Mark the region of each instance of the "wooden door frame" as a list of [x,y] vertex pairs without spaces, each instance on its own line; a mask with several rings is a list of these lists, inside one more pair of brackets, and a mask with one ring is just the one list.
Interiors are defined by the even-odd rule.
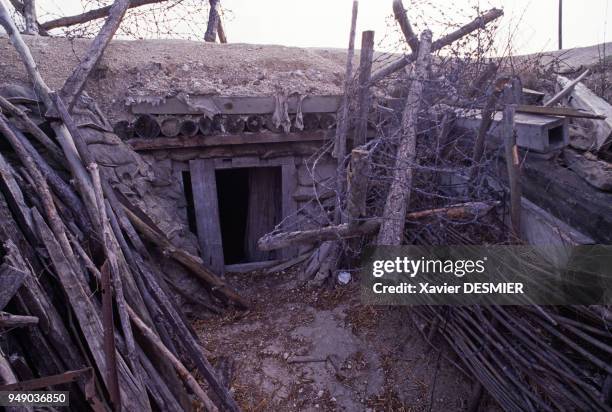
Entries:
[[[297,185],[297,171],[295,157],[287,156],[270,159],[262,159],[254,157],[196,159],[189,161],[189,169],[190,173],[198,239],[202,258],[206,265],[219,274],[224,274],[224,258],[221,227],[218,206],[217,185],[215,171],[222,170],[243,168],[276,167],[281,167],[281,208],[283,220],[290,216],[294,217],[297,210],[297,201],[293,198]],[[288,248],[280,251],[283,259],[292,258],[296,253],[295,248]]]

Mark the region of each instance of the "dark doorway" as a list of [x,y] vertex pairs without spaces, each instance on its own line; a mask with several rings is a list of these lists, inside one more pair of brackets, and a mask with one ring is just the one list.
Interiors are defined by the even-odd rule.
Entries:
[[244,168],[217,170],[216,174],[219,215],[225,265],[231,264],[262,261],[273,259],[275,254],[268,252],[262,252],[257,249],[256,243],[260,236],[273,230],[274,226],[280,221],[281,213],[281,167],[267,167],[265,168]]

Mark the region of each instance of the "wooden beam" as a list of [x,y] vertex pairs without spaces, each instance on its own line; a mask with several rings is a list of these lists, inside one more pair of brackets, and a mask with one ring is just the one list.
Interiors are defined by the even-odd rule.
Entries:
[[[68,27],[79,24],[82,24],[90,21],[107,17],[112,7],[112,5],[107,6],[85,12],[77,15],[67,16],[52,20],[41,24],[41,27],[46,30],[49,30],[60,27]],[[160,3],[168,0],[131,0],[129,3],[129,8],[133,8],[151,4]]]
[[516,105],[516,113],[525,113],[567,117],[600,120],[606,119],[606,116],[590,112],[583,111],[565,107],[552,107],[528,105]]
[[134,226],[137,231],[145,238],[160,248],[164,254],[170,257],[187,268],[195,275],[207,284],[212,290],[213,295],[220,296],[226,301],[232,302],[243,308],[248,308],[249,304],[247,300],[243,298],[226,284],[223,280],[209,270],[201,259],[181,249],[177,249],[166,236],[157,232],[143,221],[131,210],[124,206],[125,213]]
[[200,246],[200,254],[205,265],[210,268],[213,272],[221,274],[224,272],[224,255],[218,205],[217,188],[214,161],[210,159],[196,159],[189,162],[196,219],[198,237]]
[[351,226],[358,225],[360,220],[364,218],[366,214],[366,206],[368,182],[371,170],[371,165],[368,151],[361,149],[354,149],[351,153],[351,157],[349,165],[349,169],[347,175],[347,198],[346,215],[347,223]]
[[379,245],[400,245],[403,238],[407,205],[409,201],[412,182],[412,175],[413,165],[416,160],[416,146],[418,115],[421,105],[421,98],[431,57],[431,39],[432,35],[430,31],[426,30],[422,32],[419,51],[409,92],[403,114],[401,135],[394,166],[393,177],[384,207],[383,216],[384,221],[381,225],[377,241]]
[[225,146],[272,143],[325,141],[332,137],[329,131],[317,130],[319,131],[287,133],[289,134],[271,133],[266,132],[258,133],[228,134],[224,135],[206,136],[199,135],[188,138],[166,138],[144,139],[131,139],[126,142],[135,150],[140,151],[195,148],[203,148],[217,146]]
[[[310,230],[285,232],[274,234],[269,234],[261,238],[258,243],[258,247],[262,250],[273,250],[298,245],[344,239],[373,234],[379,229],[382,220],[379,218],[365,220],[359,224],[351,226],[347,223]],[[418,221],[432,217],[436,217],[454,220],[475,219],[483,216],[490,212],[493,208],[499,205],[499,202],[471,202],[467,203],[457,204],[439,208],[408,213],[405,218],[406,221]]]

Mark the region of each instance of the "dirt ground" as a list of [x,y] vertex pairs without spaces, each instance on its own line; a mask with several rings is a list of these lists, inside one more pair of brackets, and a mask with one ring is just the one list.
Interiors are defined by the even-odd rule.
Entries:
[[229,280],[253,302],[252,309],[245,313],[234,312],[221,317],[195,321],[194,326],[214,364],[232,358],[234,365],[230,388],[243,411],[464,411],[473,382],[450,363],[458,361],[439,338],[433,342],[441,352],[433,348],[423,340],[406,307],[367,307],[360,304],[358,283],[354,280],[347,286],[338,285],[315,289],[296,286],[295,274],[283,272],[269,275],[258,273],[229,275]]

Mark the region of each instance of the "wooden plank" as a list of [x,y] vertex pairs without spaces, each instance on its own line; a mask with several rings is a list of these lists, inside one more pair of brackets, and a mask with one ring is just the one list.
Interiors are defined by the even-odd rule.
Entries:
[[[294,223],[297,210],[297,203],[292,195],[296,190],[298,183],[297,169],[295,163],[295,159],[292,157],[282,159],[282,181],[281,185],[282,195],[282,201],[281,205],[282,211],[283,226],[291,229],[291,225]],[[295,257],[299,251],[294,247],[289,247],[281,250],[281,257],[284,259],[289,259]]]
[[578,118],[597,119],[605,119],[607,116],[600,115],[595,113],[578,110],[572,108],[562,107],[547,107],[531,105],[517,105],[516,112],[521,113],[540,114],[542,115],[557,116]]
[[259,238],[272,231],[276,225],[280,222],[282,196],[281,181],[279,174],[279,168],[254,168],[248,170],[248,208],[245,235],[245,253],[248,261],[252,262],[265,261],[275,257],[269,251],[262,251],[257,248],[257,242]]
[[128,142],[134,150],[141,151],[192,148],[200,148],[218,146],[225,146],[270,143],[304,142],[315,141],[324,141],[333,137],[329,130],[319,130],[317,131],[301,132],[284,134],[270,133],[247,133],[231,135],[231,134],[226,135],[206,136],[199,135],[187,138],[166,138],[144,139],[130,139]]
[[[160,104],[145,103],[145,102],[133,104],[131,110],[133,114],[201,114],[205,113],[212,114],[260,114],[273,113],[275,108],[275,96],[199,96],[195,95],[187,99],[174,97],[165,99]],[[342,97],[338,95],[320,95],[318,96],[307,96],[302,103],[302,113],[335,113],[339,108]],[[297,113],[299,96],[291,96],[288,100],[289,113]],[[157,101],[160,97],[153,96],[142,98],[148,101]]]
[[205,265],[209,267],[214,272],[218,274],[224,274],[224,260],[221,230],[219,216],[217,190],[214,161],[207,159],[198,159],[189,161],[196,219],[197,231],[199,240],[201,257]]

